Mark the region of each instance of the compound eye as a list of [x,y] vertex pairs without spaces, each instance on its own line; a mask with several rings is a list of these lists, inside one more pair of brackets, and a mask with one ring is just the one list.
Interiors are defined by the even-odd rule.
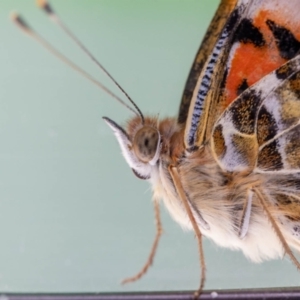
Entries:
[[151,161],[155,156],[157,151],[159,150],[158,145],[160,138],[159,132],[154,128],[149,126],[145,126],[138,130],[134,138],[133,143],[133,148],[136,155],[142,162],[147,163]]

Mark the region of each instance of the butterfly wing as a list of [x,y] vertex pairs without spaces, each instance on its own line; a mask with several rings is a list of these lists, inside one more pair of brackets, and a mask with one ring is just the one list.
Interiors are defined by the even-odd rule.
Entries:
[[[274,32],[280,31],[285,33],[275,40],[278,51],[282,59],[289,61],[264,77],[240,94],[225,110],[214,125],[211,138],[211,149],[215,159],[224,171],[232,173],[245,172],[251,172],[255,174],[263,174],[266,181],[262,188],[267,198],[270,212],[288,244],[300,251],[300,165],[300,56],[298,48],[298,41],[293,34],[283,26],[276,24],[269,19],[268,23]],[[300,5],[293,7],[300,12]],[[296,29],[295,34],[300,32]]]
[[178,121],[179,124],[184,125],[186,121],[190,104],[195,87],[201,71],[219,36],[220,32],[224,26],[227,20],[228,14],[229,16],[235,6],[236,6],[237,0],[222,0],[212,20],[203,40],[197,53],[191,68],[184,90],[179,108]]
[[218,38],[212,52],[203,67],[194,90],[189,109],[185,130],[184,142],[187,150],[199,147],[204,144],[210,139],[215,122],[231,102],[241,93],[267,74],[277,68],[297,54],[300,49],[300,24],[299,20],[300,2],[296,0],[289,1],[281,0],[240,0],[234,8]]
[[211,143],[212,152],[216,160],[224,171],[231,172],[236,172],[253,171],[259,173],[271,173],[275,172],[287,174],[300,172],[300,96],[300,54],[276,70],[267,75],[254,85],[242,93],[224,112],[214,126]]

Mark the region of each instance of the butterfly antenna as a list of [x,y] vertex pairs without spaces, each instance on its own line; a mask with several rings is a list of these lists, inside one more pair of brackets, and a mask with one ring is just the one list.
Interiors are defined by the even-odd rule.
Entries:
[[11,13],[11,19],[17,26],[23,32],[32,38],[40,44],[52,54],[56,57],[61,61],[77,72],[90,81],[99,87],[116,100],[128,109],[137,115],[139,115],[137,111],[132,108],[120,98],[112,92],[97,80],[71,61],[43,38],[33,30],[23,18],[19,15],[15,13]]
[[94,56],[84,45],[72,32],[65,24],[59,16],[55,13],[53,9],[50,5],[48,1],[44,0],[36,0],[37,5],[46,12],[50,19],[62,29],[77,45],[101,70],[105,73],[120,90],[126,97],[136,109],[141,119],[143,125],[144,123],[144,117],[141,111],[134,101],[132,99],[120,85],[104,67]]

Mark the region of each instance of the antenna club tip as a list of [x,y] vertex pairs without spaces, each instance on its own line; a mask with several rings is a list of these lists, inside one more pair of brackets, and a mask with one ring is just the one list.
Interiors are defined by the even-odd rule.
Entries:
[[36,0],[36,4],[38,7],[43,8],[47,5],[49,5],[47,1],[45,0]]
[[54,15],[54,12],[50,4],[47,0],[36,0],[36,4],[39,8],[43,9],[46,13],[50,15]]
[[10,14],[10,18],[19,28],[28,33],[30,33],[32,32],[30,28],[23,18],[17,13],[15,12],[11,12]]
[[11,13],[10,11],[9,18],[10,20],[15,21],[19,18],[19,14],[17,12],[13,11]]

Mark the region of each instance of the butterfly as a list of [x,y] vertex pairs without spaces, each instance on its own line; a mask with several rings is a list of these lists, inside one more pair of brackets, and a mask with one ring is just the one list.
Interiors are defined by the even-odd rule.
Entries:
[[[300,58],[298,54],[300,49],[299,1],[278,1],[222,1],[210,26],[194,62],[185,88],[177,118],[161,120],[141,115],[130,120],[125,130],[108,118],[104,118],[114,132],[127,162],[139,178],[148,180],[152,183],[155,204],[161,198],[174,219],[184,227],[195,231],[198,241],[202,273],[199,292],[204,285],[205,265],[202,247],[202,235],[211,239],[220,246],[242,250],[247,257],[255,262],[281,257],[286,253],[299,269],[299,263],[290,248],[300,251],[300,101]],[[137,276],[127,279],[132,282],[140,277],[153,260],[151,256],[144,269]],[[157,240],[161,231],[158,217]]]
[[[159,209],[161,199],[175,221],[183,227],[194,231],[197,239],[201,266],[201,280],[196,295],[200,293],[204,286],[206,269],[201,237],[206,237],[223,247],[240,250],[251,260],[256,262],[279,258],[287,254],[298,269],[300,264],[291,249],[300,250],[300,54],[300,24],[299,20],[300,2],[296,0],[222,0],[196,56],[185,86],[177,117],[161,119],[144,115],[128,95],[124,92],[133,106],[136,116],[130,119],[124,128],[108,117],[103,118],[115,135],[128,165],[139,179],[148,180],[152,187],[157,229],[156,235],[148,260],[139,273],[123,281],[130,282],[141,278],[152,264],[162,231]],[[47,1],[39,1],[41,6],[56,22],[61,23]],[[19,18],[14,17],[19,26],[26,27]]]

